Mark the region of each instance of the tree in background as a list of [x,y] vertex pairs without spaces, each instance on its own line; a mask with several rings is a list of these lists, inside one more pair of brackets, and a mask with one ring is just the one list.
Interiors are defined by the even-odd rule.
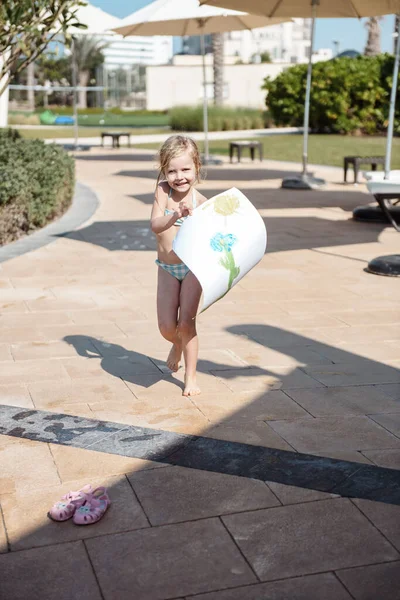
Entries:
[[43,52],[51,40],[60,34],[68,39],[68,30],[71,26],[81,28],[87,27],[78,22],[76,14],[79,7],[86,4],[77,0],[9,0],[0,3],[0,97],[15,74],[23,70]]
[[223,104],[224,75],[224,33],[217,33],[212,35],[213,64],[214,84],[214,101],[215,105],[220,106]]
[[382,19],[379,17],[372,17],[367,20],[365,25],[368,31],[368,35],[366,45],[364,51],[364,56],[375,56],[381,53],[381,30],[379,21]]
[[[108,45],[100,40],[95,36],[84,35],[74,36],[72,47],[72,60],[74,60],[77,67],[79,86],[85,87],[88,85],[91,73],[99,66],[104,63],[104,56],[102,52]],[[87,108],[87,90],[79,90],[78,103],[79,108]]]

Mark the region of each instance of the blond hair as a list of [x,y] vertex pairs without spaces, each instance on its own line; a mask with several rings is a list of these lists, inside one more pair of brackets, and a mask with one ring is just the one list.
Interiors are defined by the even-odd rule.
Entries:
[[187,151],[188,151],[194,163],[197,182],[200,182],[201,161],[198,148],[194,140],[189,137],[181,135],[172,135],[163,144],[158,152],[159,170],[156,186],[157,187],[163,177],[165,177],[165,173],[171,160]]

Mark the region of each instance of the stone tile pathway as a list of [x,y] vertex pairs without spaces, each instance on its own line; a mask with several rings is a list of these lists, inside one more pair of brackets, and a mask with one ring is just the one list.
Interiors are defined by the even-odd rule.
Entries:
[[[9,599],[200,600],[395,600],[400,598],[400,371],[400,280],[376,277],[363,271],[373,257],[398,252],[399,236],[392,228],[351,221],[353,207],[371,201],[363,186],[341,186],[342,170],[318,169],[329,182],[325,191],[297,192],[279,189],[281,177],[295,167],[270,161],[210,167],[201,188],[206,197],[234,185],[246,193],[266,222],[269,238],[268,251],[260,264],[219,303],[199,318],[201,397],[182,398],[182,372],[172,376],[164,366],[169,346],[158,335],[155,311],[155,243],[148,227],[155,173],[152,152],[99,149],[77,155],[78,180],[98,195],[99,207],[87,222],[52,242],[0,263],[0,597]],[[101,522],[89,528],[48,521],[47,510],[63,493],[88,483],[108,486],[113,504]]]

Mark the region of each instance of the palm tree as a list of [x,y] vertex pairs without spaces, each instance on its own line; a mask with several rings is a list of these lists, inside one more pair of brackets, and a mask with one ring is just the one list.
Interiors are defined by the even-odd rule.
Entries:
[[214,101],[215,105],[219,106],[223,104],[224,71],[224,33],[217,33],[212,35],[213,62],[214,84]]
[[[394,34],[398,34],[399,36],[400,32],[400,16],[398,13],[395,17],[394,32]],[[396,35],[395,35],[393,39],[393,54],[395,54],[396,50],[397,39]]]
[[[86,35],[73,36],[73,41],[72,60],[75,62],[78,74],[78,86],[85,87],[89,84],[90,73],[104,62],[104,56],[102,52],[108,45],[100,40],[95,36]],[[78,95],[78,108],[87,108],[87,90],[79,90]]]
[[366,45],[364,51],[364,55],[369,56],[374,56],[381,53],[381,31],[379,22],[381,18],[379,17],[372,17],[367,20],[365,25],[368,32],[368,36]]

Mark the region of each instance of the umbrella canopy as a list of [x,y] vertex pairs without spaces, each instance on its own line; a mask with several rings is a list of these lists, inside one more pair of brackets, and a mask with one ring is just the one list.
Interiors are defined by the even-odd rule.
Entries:
[[[280,17],[285,18],[305,18],[311,16],[311,0],[201,0],[200,4],[204,4],[238,10],[242,10],[272,18]],[[400,0],[334,0],[319,0],[317,3],[318,18],[355,18],[366,17],[389,14],[400,13]]]
[[126,36],[148,36],[157,35],[174,36],[203,35],[207,34],[257,28],[275,24],[290,20],[290,17],[276,17],[272,19],[256,15],[252,15],[242,12],[218,8],[210,6],[199,6],[198,0],[157,0],[149,5],[133,13],[122,20],[117,27],[113,27],[113,31]]

